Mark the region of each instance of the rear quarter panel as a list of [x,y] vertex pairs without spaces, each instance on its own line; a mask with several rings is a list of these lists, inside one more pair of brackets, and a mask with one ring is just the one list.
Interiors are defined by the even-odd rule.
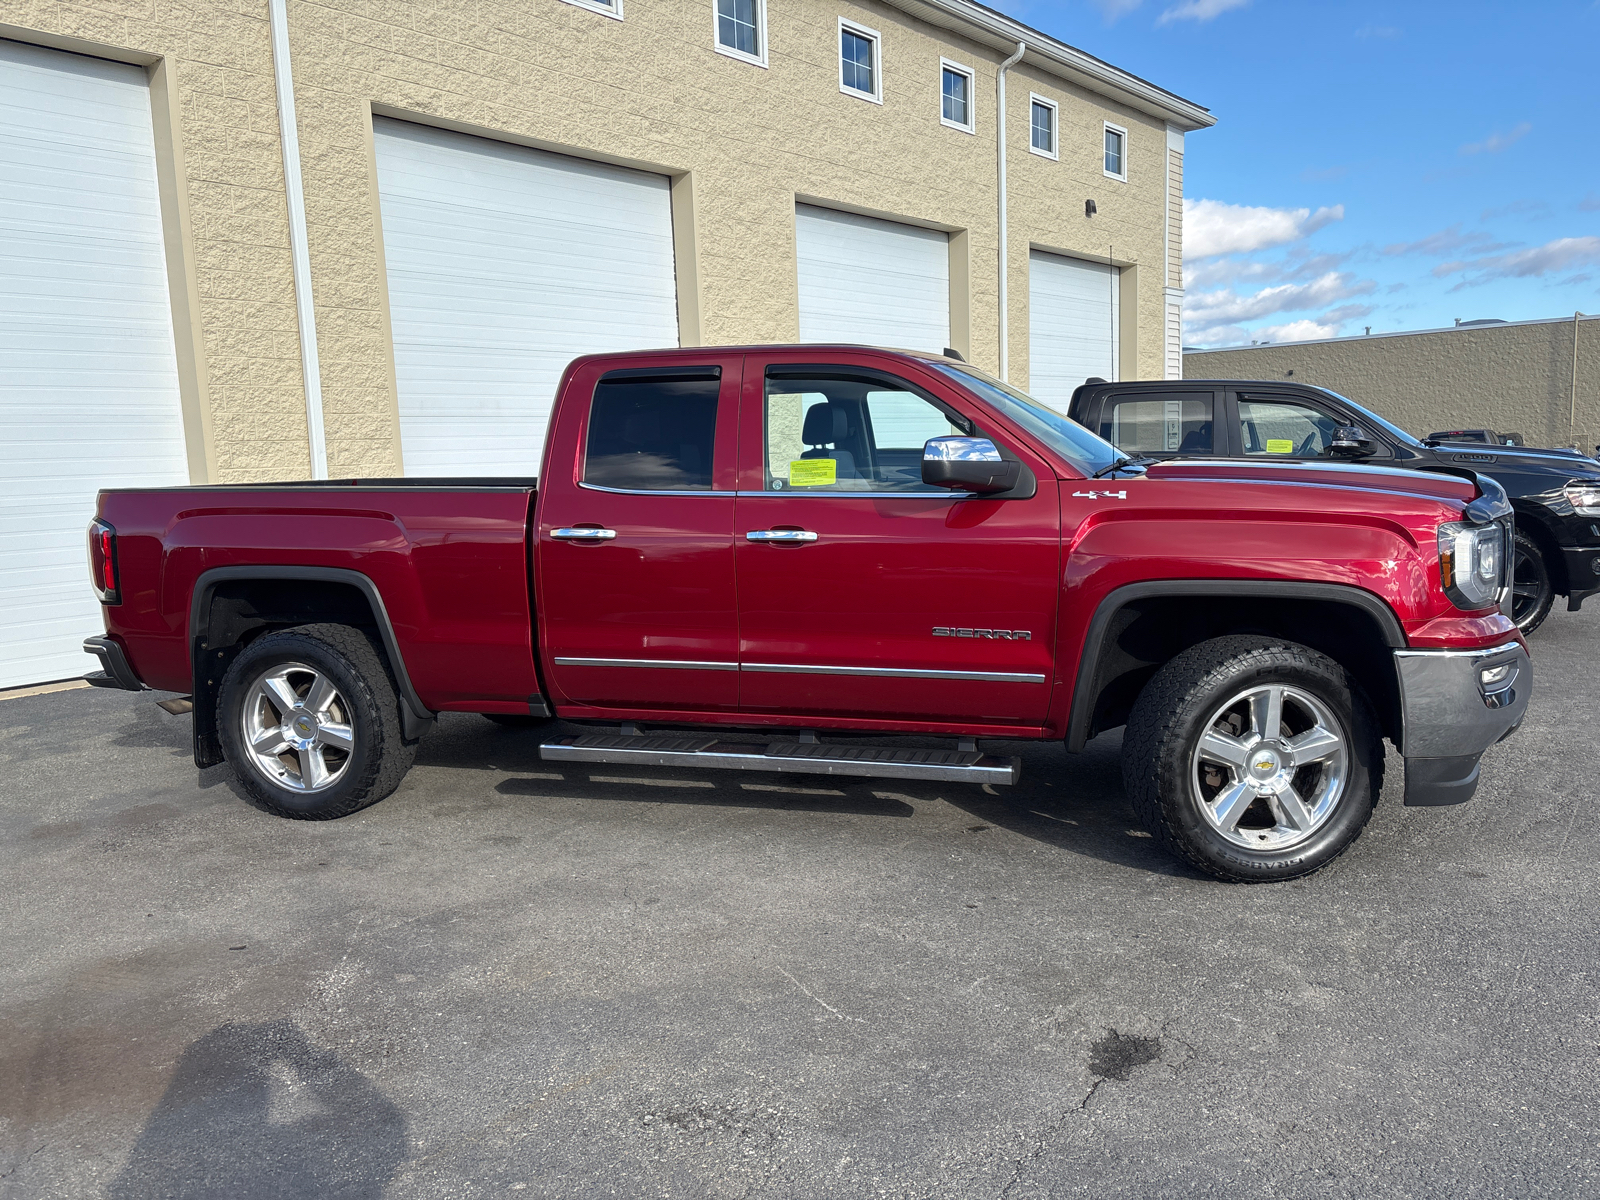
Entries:
[[469,709],[486,702],[522,702],[539,690],[533,659],[526,534],[531,492],[517,488],[393,489],[311,486],[303,488],[217,488],[101,493],[99,513],[116,528],[124,600],[105,609],[107,630],[123,642],[135,671],[153,688],[191,691],[189,620],[195,586],[205,571],[220,567],[256,566],[332,567],[355,571],[371,579],[382,597],[413,685],[429,709]]

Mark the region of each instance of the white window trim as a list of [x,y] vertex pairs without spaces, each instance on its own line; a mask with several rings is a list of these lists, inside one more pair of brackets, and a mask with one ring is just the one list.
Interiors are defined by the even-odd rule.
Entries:
[[613,0],[609,5],[601,3],[596,0],[563,0],[563,2],[621,21],[623,17],[623,0]]
[[[941,57],[940,62],[939,90],[940,120],[942,125],[971,134],[975,134],[976,114],[976,97],[975,74],[973,69],[957,62]],[[968,122],[964,124],[947,119],[943,114],[943,75],[946,70],[963,75],[968,79],[967,106]]]
[[[1103,174],[1108,178],[1123,182],[1128,182],[1128,166],[1130,142],[1127,129],[1109,122],[1103,122],[1104,128],[1102,138],[1101,154]],[[1122,140],[1122,174],[1117,174],[1105,169],[1104,130],[1119,133]]]
[[767,20],[767,7],[766,0],[756,0],[756,26],[759,55],[753,56],[724,45],[719,41],[719,17],[717,0],[711,0],[713,48],[719,54],[766,69],[768,65]]
[[[1030,92],[1028,136],[1028,148],[1030,152],[1053,161],[1059,161],[1059,141],[1060,137],[1059,116],[1059,105],[1054,100]],[[1034,146],[1032,134],[1033,128],[1032,113],[1034,103],[1048,107],[1052,111],[1051,132],[1051,148],[1048,152]],[[1103,145],[1102,147],[1102,164],[1103,162]]]
[[[835,52],[838,69],[839,88],[843,94],[878,104],[883,104],[883,63],[881,34],[877,31],[853,21],[840,17],[838,21],[838,32],[835,43]],[[846,29],[873,42],[873,76],[875,92],[870,93],[846,86],[844,82],[842,44],[842,35]]]

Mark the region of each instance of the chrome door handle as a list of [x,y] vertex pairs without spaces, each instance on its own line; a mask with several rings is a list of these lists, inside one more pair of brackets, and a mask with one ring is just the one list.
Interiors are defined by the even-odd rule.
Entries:
[[551,530],[550,535],[553,539],[580,541],[600,541],[616,539],[616,531],[609,529],[585,527],[564,527]]
[[766,530],[750,531],[745,535],[748,541],[755,542],[800,543],[817,542],[819,535],[815,532],[799,530],[776,529],[778,530]]

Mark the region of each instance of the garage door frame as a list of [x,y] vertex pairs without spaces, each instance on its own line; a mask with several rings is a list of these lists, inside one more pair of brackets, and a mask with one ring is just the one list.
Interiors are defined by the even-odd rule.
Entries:
[[396,475],[406,475],[389,271],[389,254],[385,235],[379,181],[377,123],[380,119],[413,125],[609,167],[618,167],[664,178],[668,182],[669,206],[679,347],[704,345],[702,286],[697,240],[694,176],[682,167],[593,152],[587,149],[411,111],[379,102],[369,102],[363,128],[368,167],[369,208],[373,225],[374,264],[381,296],[380,313],[388,393],[388,416]]

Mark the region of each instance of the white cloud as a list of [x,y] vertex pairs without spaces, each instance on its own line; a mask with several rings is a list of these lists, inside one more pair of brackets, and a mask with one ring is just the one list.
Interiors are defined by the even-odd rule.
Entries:
[[1319,208],[1314,212],[1308,208],[1292,209],[1234,205],[1212,200],[1186,198],[1184,202],[1184,251],[1189,259],[1198,259],[1236,253],[1249,253],[1300,240],[1326,225],[1344,219],[1343,205]]
[[1455,274],[1469,275],[1458,287],[1479,285],[1496,279],[1536,277],[1563,270],[1600,264],[1600,236],[1555,239],[1539,247],[1467,261],[1450,261],[1433,268],[1433,275],[1442,278]]
[[1093,0],[1095,6],[1101,10],[1107,24],[1113,23],[1117,20],[1140,7],[1142,0]]
[[1381,39],[1388,40],[1402,36],[1403,30],[1395,26],[1377,25],[1369,24],[1357,30],[1355,36],[1361,40]]
[[1413,242],[1391,244],[1384,247],[1382,252],[1391,256],[1419,254],[1424,255],[1458,254],[1464,251],[1471,254],[1487,254],[1506,248],[1508,244],[1495,242],[1490,235],[1482,231],[1474,231],[1462,233],[1462,226],[1458,223]]
[[1292,250],[1277,262],[1263,262],[1247,259],[1225,257],[1201,260],[1198,264],[1186,264],[1184,270],[1184,286],[1189,289],[1218,287],[1237,282],[1256,283],[1292,282],[1310,280],[1341,267],[1351,257],[1351,253],[1330,253],[1310,255]]
[[1578,210],[1586,212],[1600,212],[1600,192],[1590,192],[1578,203]]
[[1531,123],[1521,122],[1508,132],[1503,134],[1498,131],[1493,132],[1489,137],[1480,142],[1464,144],[1460,148],[1460,154],[1471,155],[1487,152],[1496,153],[1503,151],[1527,135],[1532,129]]
[[1377,285],[1371,280],[1357,280],[1348,272],[1329,272],[1307,284],[1287,284],[1266,288],[1251,295],[1242,296],[1227,288],[1192,294],[1185,298],[1185,316],[1197,325],[1255,320],[1278,313],[1320,308],[1352,297],[1371,293]]
[[1157,23],[1163,25],[1176,20],[1192,20],[1203,22],[1211,20],[1225,12],[1245,6],[1250,0],[1184,0],[1178,4],[1162,13]]

